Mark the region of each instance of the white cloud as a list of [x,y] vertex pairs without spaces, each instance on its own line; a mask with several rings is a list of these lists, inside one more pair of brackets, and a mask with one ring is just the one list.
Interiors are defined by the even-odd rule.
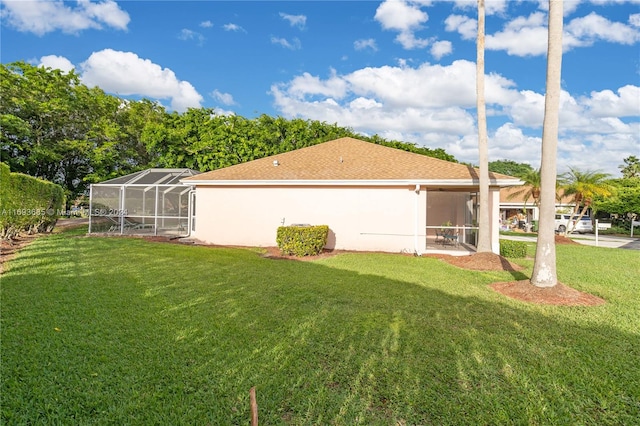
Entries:
[[[475,107],[476,101],[475,72],[475,63],[463,60],[458,60],[449,65],[433,65],[425,63],[416,68],[407,67],[406,64],[400,67],[385,66],[376,68],[370,67],[358,70],[341,78],[349,83],[349,88],[355,95],[372,95],[389,106],[399,106],[423,108],[440,108],[454,105],[462,108]],[[505,98],[506,102],[510,102],[512,98],[508,94],[513,83],[506,79],[493,74],[486,77],[487,95],[487,103],[498,102],[499,97]]]
[[401,31],[409,31],[428,21],[428,14],[420,10],[420,8],[410,4],[403,0],[386,0],[376,9],[375,19],[382,24],[383,29]]
[[375,108],[382,108],[383,104],[373,99],[364,98],[360,97],[355,99],[348,104],[351,109],[360,109],[369,110]]
[[[413,140],[421,133],[434,137],[439,134],[439,142],[474,132],[474,117],[467,109],[475,106],[475,65],[467,61],[457,61],[448,66],[424,64],[417,68],[384,66],[376,68],[365,68],[346,75],[337,75],[334,70],[326,80],[306,73],[280,85],[273,85],[271,89],[278,109],[288,116],[302,116],[329,122],[337,122],[358,130],[382,134],[401,134]],[[509,91],[508,86],[512,84],[506,79],[491,75],[486,78],[496,87],[507,86],[504,90]]]
[[207,20],[200,23],[199,26],[203,28],[209,28],[213,27],[213,23],[209,20]]
[[[334,70],[325,78],[304,73],[284,83],[272,85],[271,90],[276,108],[285,116],[339,123],[367,135],[377,134],[383,137],[444,149],[461,161],[478,164],[476,116],[475,62],[459,60],[447,65],[425,63],[413,68],[404,61],[398,66],[367,67],[345,74],[339,74]],[[640,142],[640,90],[638,86],[627,85],[615,91],[592,92],[589,97],[575,97],[565,90],[561,95],[560,132],[558,150],[558,170],[568,165],[593,169],[593,157],[590,146],[607,152],[598,162],[598,168],[615,171],[622,158],[637,152]],[[506,158],[539,167],[542,125],[544,114],[544,94],[528,90],[518,90],[514,82],[502,75],[491,73],[485,77],[487,109],[491,120],[497,123],[496,130],[489,133],[490,161]]]
[[286,39],[284,38],[280,38],[273,36],[271,38],[271,42],[272,44],[276,44],[288,49],[293,50],[297,50],[301,49],[301,43],[299,39],[295,38],[290,42]]
[[408,31],[404,31],[399,33],[396,37],[396,41],[401,44],[404,48],[409,50],[414,49],[423,48],[429,45],[429,40],[426,39],[416,38],[414,32]]
[[[526,16],[520,16],[511,20],[499,31],[485,36],[485,49],[490,50],[502,50],[513,56],[542,56],[547,54],[547,17],[546,13],[538,11]],[[640,14],[629,16],[629,25],[618,22],[613,22],[591,11],[589,15],[571,20],[564,26],[563,45],[565,51],[580,47],[590,46],[598,41],[630,45],[640,41]],[[454,14],[445,19],[445,31],[456,32],[465,40],[474,40],[477,36],[477,21],[473,18],[467,16]]]
[[331,75],[328,79],[324,81],[308,73],[304,73],[300,76],[295,77],[289,84],[287,91],[289,95],[302,100],[310,96],[317,96],[317,95],[341,99],[347,94],[348,86],[348,82],[344,79],[337,76],[333,69]]
[[194,37],[197,33],[191,30],[187,29],[182,29],[178,37],[178,38],[182,40],[186,40],[193,39]]
[[477,36],[477,20],[466,16],[460,15],[451,15],[445,19],[445,30],[451,32],[458,32],[464,40],[475,40]]
[[584,105],[589,109],[591,114],[597,117],[633,117],[640,114],[640,87],[631,85],[627,85],[618,89],[616,94],[611,90],[605,90],[598,92],[592,92],[590,97],[583,100]]
[[547,50],[547,38],[546,15],[540,12],[536,12],[526,17],[519,17],[506,24],[503,30],[493,34],[487,34],[485,38],[485,48],[488,50],[503,50],[512,55],[519,56],[542,55],[546,54]]
[[217,101],[225,105],[235,105],[235,102],[232,95],[227,93],[223,93],[219,91],[216,88],[211,94],[212,97]]
[[188,29],[182,29],[178,36],[179,39],[185,41],[192,40],[196,40],[200,46],[201,45],[202,45],[206,39],[203,35],[195,31]]
[[240,26],[236,24],[230,23],[223,25],[223,29],[226,31],[241,32],[246,32],[243,27]]
[[213,114],[219,116],[235,116],[236,114],[234,111],[226,110],[216,107],[214,108],[213,109]]
[[[632,155],[638,156],[640,143],[638,140],[638,134],[640,134],[640,127],[637,122],[631,132],[602,134],[598,133],[584,135],[564,141],[559,147],[560,155],[565,159],[563,163],[585,170],[589,169],[591,170],[596,169],[603,170],[617,177],[619,172],[618,166],[622,163],[622,159],[626,158]],[[594,156],[597,157],[597,164],[594,165]]]
[[354,49],[357,50],[361,50],[370,49],[374,51],[378,50],[375,39],[370,38],[368,39],[364,39],[356,40],[354,43]]
[[[563,14],[565,17],[571,15],[578,7],[581,3],[585,3],[590,0],[563,0]],[[549,8],[549,0],[537,0],[538,4],[538,9],[543,11],[548,12]],[[591,0],[591,4],[595,2],[594,0]]]
[[599,40],[615,43],[624,44],[632,44],[640,40],[640,32],[638,29],[619,22],[613,22],[593,12],[584,17],[574,19],[566,25],[565,30],[570,35],[577,41],[576,46],[588,46]]
[[492,161],[503,159],[507,159],[518,162],[528,164],[535,168],[540,167],[541,147],[541,137],[526,135],[521,128],[517,127],[512,122],[507,122],[498,128],[489,135],[489,156]]
[[420,9],[421,3],[402,0],[385,0],[376,10],[375,18],[381,25],[383,29],[387,30],[398,31],[399,33],[396,37],[396,41],[402,45],[404,49],[412,49],[425,47],[429,44],[429,40],[417,38],[414,32],[422,28],[422,24],[428,21],[428,14]]
[[433,57],[439,60],[443,57],[452,53],[453,49],[451,41],[446,41],[437,41],[433,43],[430,51]]
[[79,6],[83,7],[86,13],[89,17],[106,24],[111,27],[122,30],[126,30],[130,19],[129,15],[119,7],[117,3],[111,0],[95,3],[88,0],[78,0]]
[[290,25],[302,29],[305,27],[307,17],[304,15],[292,15],[280,12],[280,17],[289,22]]
[[58,69],[66,73],[76,68],[67,58],[60,56],[52,55],[48,55],[40,58],[39,64],[37,65],[47,68]]
[[[486,35],[485,46],[487,50],[505,50],[509,55],[522,56],[537,56],[546,55],[547,47],[547,18],[543,12],[535,12],[526,17],[518,17],[507,23],[503,29],[495,33]],[[589,15],[571,20],[564,26],[563,45],[565,51],[580,47],[590,46],[599,41],[628,45],[640,42],[640,29],[633,24],[634,18],[629,19],[630,25],[618,22],[613,22],[591,11]],[[446,22],[446,30],[451,31],[458,31],[464,39],[475,38],[475,29],[470,26],[470,17],[468,21],[462,17],[455,15],[448,18]]]
[[[586,3],[590,3],[597,6],[604,6],[629,3],[634,4],[640,4],[640,0],[564,0],[563,13],[565,17],[570,15],[577,10],[579,5]],[[538,0],[538,6],[540,10],[548,11],[549,5],[549,0]]]
[[[490,0],[485,2],[485,14],[488,15],[500,14],[506,11],[509,0]],[[473,9],[474,12],[477,12],[478,5],[476,0],[453,0],[457,8],[464,9]]]
[[539,93],[529,90],[524,90],[519,93],[516,99],[504,108],[505,112],[517,125],[532,128],[537,128],[542,126],[544,111],[544,94]]
[[92,53],[90,57],[79,66],[82,72],[82,81],[89,86],[98,86],[106,92],[122,95],[136,95],[158,99],[171,99],[171,108],[177,111],[183,111],[190,107],[200,107],[203,98],[189,82],[179,80],[173,71],[167,68],[163,68],[147,59],[143,59],[131,52],[116,51],[111,49],[107,49]]
[[79,0],[74,8],[59,0],[45,1],[12,1],[2,0],[2,10],[1,17],[7,24],[23,32],[30,32],[41,36],[47,33],[59,30],[65,33],[73,34],[88,29],[102,29],[104,25],[119,30],[126,30],[130,19],[128,13],[121,9],[116,2],[109,0],[96,3],[86,0]]

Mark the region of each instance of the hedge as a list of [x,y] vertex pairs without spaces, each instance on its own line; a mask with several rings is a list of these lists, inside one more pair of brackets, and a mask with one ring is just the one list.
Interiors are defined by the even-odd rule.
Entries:
[[19,173],[11,173],[8,165],[0,162],[0,238],[5,239],[11,238],[23,231],[33,233],[50,231],[55,224],[64,204],[64,192],[61,186],[38,178]]
[[306,256],[316,255],[321,253],[327,242],[329,227],[326,225],[320,225],[318,226],[282,226],[277,229],[277,234],[276,241],[281,253],[285,255]]
[[527,253],[527,246],[526,242],[522,241],[506,240],[500,240],[500,255],[504,257],[515,258],[522,258],[526,257]]

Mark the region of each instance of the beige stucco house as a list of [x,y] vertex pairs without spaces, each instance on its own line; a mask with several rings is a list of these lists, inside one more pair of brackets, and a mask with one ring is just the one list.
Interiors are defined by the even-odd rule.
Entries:
[[[422,253],[439,248],[434,242],[436,232],[447,223],[459,233],[461,242],[466,248],[475,245],[475,223],[477,215],[478,174],[475,168],[350,138],[342,138],[316,145],[204,173],[184,179],[183,183],[195,187],[195,213],[191,228],[191,237],[209,244],[275,247],[277,228],[282,225],[305,224],[330,226],[328,249]],[[490,204],[492,251],[499,253],[499,215],[500,187],[522,184],[517,178],[490,173]]]

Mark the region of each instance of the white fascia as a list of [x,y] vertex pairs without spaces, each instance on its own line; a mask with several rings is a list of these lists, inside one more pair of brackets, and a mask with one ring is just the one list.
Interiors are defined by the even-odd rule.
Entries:
[[[195,186],[409,186],[413,186],[417,185],[424,186],[478,186],[478,181],[473,179],[411,180],[192,180],[181,180],[182,184],[187,184]],[[500,179],[498,180],[493,180],[489,183],[494,186],[513,186],[522,185],[524,182],[518,180],[508,179]]]

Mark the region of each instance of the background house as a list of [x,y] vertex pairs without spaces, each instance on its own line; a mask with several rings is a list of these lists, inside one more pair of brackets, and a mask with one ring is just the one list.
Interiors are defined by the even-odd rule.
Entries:
[[[505,187],[500,190],[500,219],[502,229],[508,229],[519,225],[514,221],[519,220],[529,225],[539,220],[539,209],[534,200],[529,194],[527,185],[517,187]],[[573,198],[562,195],[562,191],[558,191],[556,195],[556,212],[561,213],[567,213],[573,210],[575,204]]]
[[[421,253],[434,248],[435,231],[446,222],[459,229],[461,242],[475,245],[474,225],[477,215],[478,174],[475,168],[350,138],[342,138],[320,144],[189,177],[181,181],[196,188],[195,217],[192,237],[209,244],[256,246],[274,246],[278,226],[297,224],[328,225],[330,229],[329,249]],[[492,251],[499,253],[499,196],[501,187],[522,184],[517,178],[491,173],[490,202]]]

